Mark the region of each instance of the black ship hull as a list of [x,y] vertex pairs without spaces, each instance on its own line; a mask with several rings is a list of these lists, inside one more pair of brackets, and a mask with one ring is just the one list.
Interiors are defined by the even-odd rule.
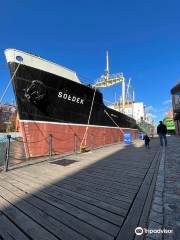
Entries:
[[[83,124],[87,124],[94,93],[95,89],[91,87],[78,83],[72,81],[37,69],[31,68],[28,66],[21,65],[19,68],[15,78],[14,77],[13,85],[17,103],[19,115],[21,120],[27,120],[44,121],[66,123]],[[121,113],[109,108],[104,105],[102,94],[96,89],[94,102],[91,117],[89,124],[91,125],[115,127],[132,128],[136,128],[136,122],[131,118]],[[27,89],[33,87],[31,82],[36,81],[40,84],[39,89],[33,89],[34,92],[28,94]],[[12,76],[17,67],[17,63],[9,63]],[[39,96],[43,95],[40,99],[36,100],[33,94],[37,90],[39,90]]]
[[[104,105],[102,94],[97,90],[91,87],[58,75],[22,64],[15,62],[9,62],[10,71],[12,77],[18,67],[18,69],[13,80],[13,86],[15,94],[23,138],[24,141],[29,142],[25,144],[25,148],[27,157],[37,156],[47,154],[48,142],[47,138],[50,133],[54,136],[54,153],[63,152],[69,152],[80,146],[85,132],[88,129],[86,145],[92,145],[92,141],[97,146],[122,140],[124,132],[132,132],[133,138],[137,137],[136,121],[133,119]],[[74,136],[77,136],[76,145],[74,148]],[[68,142],[64,141],[69,138]],[[33,145],[36,141],[39,142]]]

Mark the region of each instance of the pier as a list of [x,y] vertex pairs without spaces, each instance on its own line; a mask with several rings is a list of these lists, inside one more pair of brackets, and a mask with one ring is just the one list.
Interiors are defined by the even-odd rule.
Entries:
[[[101,148],[82,154],[76,154],[50,162],[46,161],[27,166],[19,167],[6,173],[0,172],[0,239],[8,240],[11,239],[31,239],[35,240],[68,239],[75,239],[79,240],[83,239],[122,240],[152,239],[153,235],[144,234],[140,236],[135,234],[136,227],[148,228],[148,226],[160,227],[164,227],[168,228],[168,214],[165,212],[170,210],[163,206],[163,202],[169,201],[166,190],[166,196],[161,195],[164,190],[167,176],[162,175],[162,168],[168,171],[168,178],[171,174],[171,181],[176,181],[176,176],[172,177],[171,169],[165,169],[170,163],[169,155],[176,157],[173,162],[174,166],[175,164],[178,152],[179,142],[177,137],[169,137],[168,141],[169,145],[166,150],[159,147],[159,139],[152,139],[150,149],[145,149],[143,142],[139,140],[130,145],[117,144]],[[174,173],[175,174],[180,171],[175,165]],[[174,215],[173,208],[171,205],[171,217]],[[158,207],[162,212],[153,211]]]

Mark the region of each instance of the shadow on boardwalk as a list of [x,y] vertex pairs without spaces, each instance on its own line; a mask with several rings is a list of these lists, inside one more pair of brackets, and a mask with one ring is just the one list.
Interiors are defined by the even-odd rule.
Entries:
[[140,141],[133,145],[116,145],[103,148],[84,154],[68,157],[68,160],[75,160],[69,165],[63,166],[52,163],[42,163],[18,169],[0,174],[0,238],[5,240],[14,239],[20,240],[29,239],[46,240],[61,239],[65,240],[98,239],[106,240],[117,239],[128,240],[136,238],[134,231],[137,226],[146,227],[159,164],[160,154],[159,142],[156,139],[151,141],[151,149],[145,149]]

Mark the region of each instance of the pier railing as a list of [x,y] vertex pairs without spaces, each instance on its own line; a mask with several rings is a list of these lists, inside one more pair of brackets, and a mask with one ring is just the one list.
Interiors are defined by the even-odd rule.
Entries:
[[[19,164],[29,161],[28,163],[31,164],[31,159],[34,164],[34,161],[51,161],[57,159],[61,156],[61,157],[67,155],[80,153],[80,145],[82,140],[76,133],[71,136],[63,139],[58,138],[52,134],[49,134],[48,136],[36,141],[23,141],[21,137],[13,137],[10,135],[6,135],[0,142],[0,169],[8,172],[8,168],[13,166]],[[98,137],[97,135],[93,134],[88,134],[88,146],[86,151],[91,151],[94,149],[102,147],[106,145],[121,143],[123,142],[123,135],[115,135],[112,131],[112,134]],[[28,147],[30,144],[33,149],[36,154],[35,158],[34,156]],[[65,151],[67,145],[69,147],[68,151]]]

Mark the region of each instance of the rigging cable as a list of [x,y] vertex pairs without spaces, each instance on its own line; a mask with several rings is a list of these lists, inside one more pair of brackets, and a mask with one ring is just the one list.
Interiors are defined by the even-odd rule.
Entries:
[[109,114],[105,109],[104,111],[106,114],[113,122],[119,129],[124,135],[124,132],[120,127]]

